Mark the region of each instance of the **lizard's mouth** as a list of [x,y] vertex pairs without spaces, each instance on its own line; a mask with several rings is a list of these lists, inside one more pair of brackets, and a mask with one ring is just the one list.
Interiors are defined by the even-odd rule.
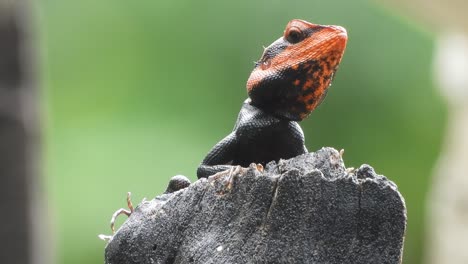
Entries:
[[253,104],[264,109],[293,120],[301,120],[307,117],[320,103],[324,98],[343,55],[346,46],[347,38],[346,30],[339,26],[328,26],[316,25],[300,20],[292,20],[286,28],[285,35],[266,48],[260,60],[251,74],[247,82],[247,89]]

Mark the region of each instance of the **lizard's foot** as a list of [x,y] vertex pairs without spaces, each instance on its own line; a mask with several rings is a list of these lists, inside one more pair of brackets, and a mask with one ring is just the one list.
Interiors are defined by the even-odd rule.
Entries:
[[124,209],[122,208],[118,210],[113,214],[110,222],[110,226],[112,231],[112,235],[107,235],[101,234],[97,236],[100,238],[100,239],[105,241],[108,242],[112,239],[114,234],[115,234],[115,221],[117,217],[118,216],[122,214],[129,216],[133,213],[134,210],[133,205],[131,201],[131,194],[129,191],[127,194],[127,205],[129,209],[130,210]]
[[171,178],[167,187],[164,193],[165,194],[172,193],[178,191],[187,187],[191,184],[190,180],[186,177],[182,175],[176,175]]
[[238,174],[242,169],[242,167],[238,165],[238,166],[231,167],[228,171],[229,174],[228,179],[226,185],[225,185],[227,190],[231,190],[233,185],[234,180],[234,176]]
[[131,201],[131,194],[129,191],[127,194],[127,205],[129,210],[122,208],[118,210],[113,214],[110,222],[110,226],[113,234],[115,233],[115,221],[118,216],[122,214],[129,216],[133,213],[134,210],[133,205]]
[[[209,179],[214,180],[210,182],[212,186],[215,186],[215,181],[222,179],[223,179],[223,183],[222,184],[224,188],[222,189],[224,190],[219,193],[224,195],[224,191],[228,191],[232,189],[234,180],[236,175],[244,169],[240,166],[238,165],[236,166],[230,166],[228,170],[221,171],[209,177]],[[228,175],[227,176],[227,177],[224,176]]]

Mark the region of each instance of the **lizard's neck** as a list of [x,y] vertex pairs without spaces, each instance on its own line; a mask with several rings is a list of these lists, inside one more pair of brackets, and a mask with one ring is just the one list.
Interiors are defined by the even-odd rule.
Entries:
[[263,107],[262,105],[258,105],[254,103],[251,99],[252,98],[249,98],[244,101],[244,107],[246,107],[250,109],[250,111],[256,111],[261,112],[265,115],[269,115],[270,116],[281,120],[290,121],[301,121],[301,119],[298,119],[297,116],[291,114],[290,112],[286,111],[281,111],[281,109],[274,107]]

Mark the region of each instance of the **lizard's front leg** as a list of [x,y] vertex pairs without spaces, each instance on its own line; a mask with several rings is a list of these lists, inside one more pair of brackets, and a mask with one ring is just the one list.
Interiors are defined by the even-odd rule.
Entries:
[[222,140],[213,147],[204,159],[200,165],[197,170],[197,178],[206,178],[219,172],[225,171],[230,169],[236,164],[231,164],[233,160],[235,160],[237,148],[238,148],[238,141],[235,132],[232,132]]

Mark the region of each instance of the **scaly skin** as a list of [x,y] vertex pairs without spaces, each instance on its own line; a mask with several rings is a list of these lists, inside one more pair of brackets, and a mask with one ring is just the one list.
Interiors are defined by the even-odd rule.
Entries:
[[239,165],[246,168],[250,163],[263,164],[281,159],[288,159],[307,152],[304,142],[304,136],[302,130],[297,122],[303,120],[322,102],[343,55],[347,40],[346,30],[338,26],[331,26],[317,25],[301,20],[292,20],[287,25],[283,36],[267,47],[251,74],[247,82],[247,90],[250,97],[243,104],[233,131],[226,137],[214,146],[204,159],[197,171],[198,178],[207,177],[219,172],[228,170]]

